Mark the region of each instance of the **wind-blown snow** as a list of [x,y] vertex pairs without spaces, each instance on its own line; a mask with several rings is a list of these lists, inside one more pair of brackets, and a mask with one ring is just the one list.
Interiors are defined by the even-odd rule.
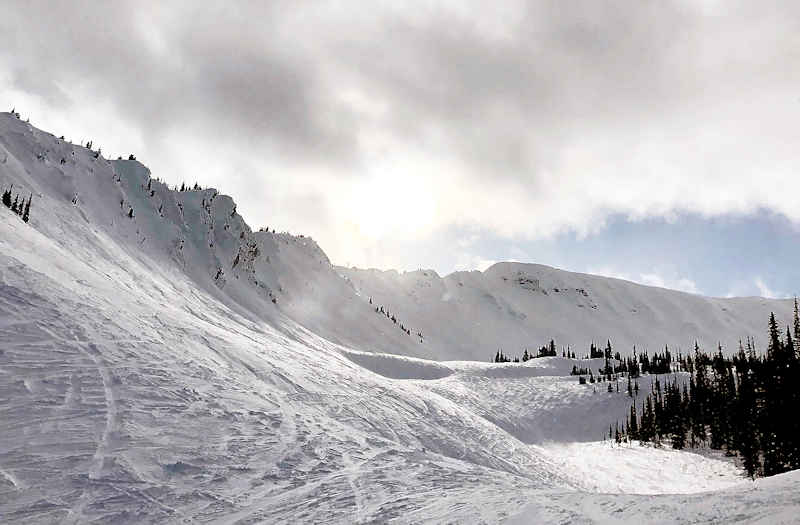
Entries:
[[29,225],[0,206],[0,514],[4,523],[369,522],[492,522],[511,517],[531,523],[585,521],[626,509],[626,518],[649,522],[654,512],[645,493],[685,493],[733,487],[709,497],[720,503],[730,492],[741,501],[731,508],[693,496],[658,496],[658,515],[667,520],[696,513],[718,520],[763,518],[765,511],[748,503],[774,502],[779,511],[798,508],[796,472],[757,483],[771,488],[769,495],[743,479],[728,460],[640,447],[616,448],[597,442],[605,424],[627,413],[628,397],[577,383],[568,373],[573,362],[558,357],[505,365],[459,361],[432,361],[374,351],[445,358],[448,338],[426,332],[423,344],[380,315],[309,238],[252,231],[234,211],[233,200],[210,189],[177,193],[150,179],[146,167],[135,161],[107,161],[3,113],[0,131],[0,185],[34,196]]

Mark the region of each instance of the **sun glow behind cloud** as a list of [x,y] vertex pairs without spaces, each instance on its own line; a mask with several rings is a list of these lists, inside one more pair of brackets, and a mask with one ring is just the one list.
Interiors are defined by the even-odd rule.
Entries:
[[368,239],[379,240],[398,238],[406,239],[427,235],[434,226],[437,211],[436,203],[423,174],[419,172],[409,174],[388,162],[377,167],[375,172],[365,181],[361,181],[354,185],[347,207],[350,221],[357,226],[359,233]]

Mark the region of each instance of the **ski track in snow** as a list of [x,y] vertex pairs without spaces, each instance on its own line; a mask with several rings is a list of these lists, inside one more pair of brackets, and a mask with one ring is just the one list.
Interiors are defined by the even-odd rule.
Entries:
[[[0,113],[0,146],[9,161],[0,167],[0,182],[36,193],[28,226],[0,206],[0,520],[4,523],[493,523],[741,522],[790,523],[800,508],[797,473],[749,483],[728,459],[647,447],[614,447],[598,441],[610,421],[628,413],[629,397],[580,384],[568,375],[574,361],[551,357],[508,366],[464,361],[439,362],[372,352],[388,348],[409,354],[428,352],[447,341],[420,344],[374,313],[311,240],[284,234],[252,233],[232,211],[232,200],[211,190],[175,193],[154,181],[152,198],[144,190],[149,174],[138,162],[108,162]],[[66,156],[66,164],[36,160],[36,153],[47,147],[51,159]],[[213,280],[218,267],[225,267],[224,285]],[[137,209],[131,220],[119,200]],[[78,208],[69,201],[78,192]]]

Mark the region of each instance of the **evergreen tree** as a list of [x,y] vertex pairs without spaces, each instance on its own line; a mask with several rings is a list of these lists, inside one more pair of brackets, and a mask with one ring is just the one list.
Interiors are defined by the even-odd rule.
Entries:
[[654,440],[655,436],[653,425],[653,409],[651,396],[647,396],[643,410],[641,419],[640,434],[640,439],[644,441],[650,441]]
[[737,369],[739,388],[736,404],[736,448],[739,452],[745,469],[749,477],[753,478],[760,472],[759,443],[760,433],[756,425],[757,400],[753,375],[748,363],[741,362],[741,370]]
[[637,419],[635,399],[631,406],[629,419],[628,424],[628,428],[631,439],[639,439],[638,423]]
[[705,444],[707,437],[706,432],[707,416],[707,412],[706,408],[709,403],[709,392],[710,390],[707,377],[707,357],[701,353],[698,345],[696,341],[695,346],[695,374],[690,383],[690,392],[691,396],[689,409],[692,425],[691,430],[693,443],[700,445]]
[[23,213],[22,218],[25,223],[29,222],[30,214],[30,210],[32,198],[32,192],[24,208],[24,212]]
[[12,191],[13,187],[13,183],[10,188],[4,192],[2,198],[2,202],[7,208],[11,208],[12,203],[11,198]]
[[686,428],[680,391],[676,381],[675,381],[668,387],[667,394],[667,412],[669,420],[669,435],[673,449],[683,449],[685,445],[686,432]]
[[775,355],[780,353],[782,349],[780,338],[780,332],[773,312],[771,311],[768,324],[769,334],[768,356],[775,357]]
[[765,441],[762,443],[764,460],[764,474],[768,476],[785,471],[787,455],[790,444],[787,439],[787,414],[789,414],[787,403],[791,396],[788,373],[791,365],[790,361],[794,356],[790,357],[786,348],[780,340],[779,329],[773,312],[771,313],[768,325],[769,331],[769,341],[766,366],[765,385],[765,407],[763,420]]
[[[793,324],[794,336],[794,340],[796,341],[800,340],[800,314],[798,311],[798,302],[796,296],[794,300]],[[800,351],[800,347],[795,350]]]

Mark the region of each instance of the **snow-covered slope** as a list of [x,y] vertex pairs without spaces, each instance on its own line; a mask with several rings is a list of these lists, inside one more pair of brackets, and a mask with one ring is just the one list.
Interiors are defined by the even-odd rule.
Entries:
[[603,346],[608,338],[624,356],[636,345],[638,349],[661,350],[667,344],[674,350],[691,350],[696,340],[705,348],[714,349],[720,341],[727,350],[735,351],[739,340],[751,336],[761,343],[770,311],[785,322],[790,320],[791,301],[760,298],[712,298],[638,284],[622,280],[564,271],[541,265],[504,262],[495,264],[484,272],[457,272],[441,278],[432,270],[405,272],[339,268],[361,294],[388,308],[397,318],[425,335],[426,357],[437,359],[489,359],[500,347],[506,354],[521,355],[524,349],[535,349],[554,338],[559,346],[571,346],[579,355],[587,352],[591,340]]
[[763,480],[756,484],[745,484],[723,491],[685,495],[660,495],[644,498],[637,496],[614,494],[585,494],[570,492],[558,494],[551,494],[512,511],[507,523],[515,525],[527,525],[541,523],[582,524],[648,524],[655,525],[678,524],[729,524],[790,525],[798,523],[798,508],[800,504],[800,472],[795,471]]
[[[310,523],[399,522],[493,522],[512,516],[535,523],[593,516],[599,510],[575,504],[581,500],[635,506],[630,518],[649,522],[648,495],[600,496],[595,493],[692,493],[725,488],[742,499],[736,515],[757,518],[763,511],[744,506],[765,499],[727,460],[644,448],[619,448],[596,442],[606,422],[623,416],[629,403],[625,395],[598,391],[565,375],[573,363],[561,358],[535,360],[522,365],[432,361],[370,352],[379,348],[417,356],[428,343],[409,336],[374,311],[309,238],[251,231],[235,212],[232,200],[211,190],[176,192],[151,179],[145,167],[134,161],[109,161],[0,113],[0,185],[34,196],[30,224],[0,206],[0,515],[2,523],[249,523],[306,522]],[[798,507],[795,474],[770,480],[773,500]],[[678,507],[685,515],[703,502],[684,496],[658,496],[665,520]],[[614,476],[637,480],[608,483]]]

